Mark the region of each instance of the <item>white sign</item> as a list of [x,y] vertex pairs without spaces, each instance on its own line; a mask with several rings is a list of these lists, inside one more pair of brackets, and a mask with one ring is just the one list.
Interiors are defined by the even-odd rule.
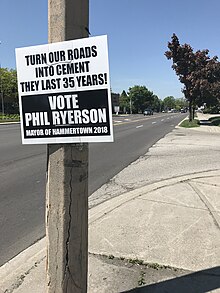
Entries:
[[108,57],[107,36],[94,37],[30,47],[16,49],[16,56],[21,123],[22,143],[27,144],[75,143],[88,142],[108,142],[113,141],[112,115],[109,70]]

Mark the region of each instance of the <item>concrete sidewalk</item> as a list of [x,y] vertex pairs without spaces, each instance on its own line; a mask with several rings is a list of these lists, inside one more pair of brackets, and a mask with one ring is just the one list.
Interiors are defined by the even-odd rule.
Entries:
[[[147,154],[126,168],[96,192],[90,198],[89,223],[89,260],[88,293],[115,292],[164,292],[185,293],[220,292],[220,143],[220,127],[206,126],[191,129],[177,128],[154,145]],[[0,268],[0,293],[46,293],[45,261],[46,247],[44,238]],[[208,116],[202,116],[203,120]]]

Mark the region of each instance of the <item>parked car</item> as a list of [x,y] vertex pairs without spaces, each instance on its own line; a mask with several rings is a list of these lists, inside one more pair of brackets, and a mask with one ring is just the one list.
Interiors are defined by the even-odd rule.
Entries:
[[148,108],[149,109],[145,109],[143,113],[145,115],[143,116],[148,115],[153,115],[153,110]]
[[187,113],[187,109],[185,108],[183,108],[179,111],[182,113]]

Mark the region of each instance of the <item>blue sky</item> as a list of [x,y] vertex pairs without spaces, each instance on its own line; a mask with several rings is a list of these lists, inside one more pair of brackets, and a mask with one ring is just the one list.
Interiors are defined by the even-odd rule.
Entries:
[[[145,0],[90,0],[90,31],[92,36],[108,34],[111,87],[114,92],[128,91],[129,87],[136,85],[144,85],[161,99],[170,95],[178,98],[184,96],[181,92],[182,85],[171,68],[171,61],[167,60],[163,53],[167,50],[167,44],[174,32],[178,36],[181,44],[188,43],[196,50],[203,49],[209,49],[211,57],[215,55],[220,56],[220,27],[219,22],[220,0],[214,0]],[[2,67],[15,68],[15,48],[18,47],[38,45],[47,43],[48,33],[47,21],[48,17],[47,8],[47,0],[1,0],[0,7],[1,16],[0,21],[0,62]]]

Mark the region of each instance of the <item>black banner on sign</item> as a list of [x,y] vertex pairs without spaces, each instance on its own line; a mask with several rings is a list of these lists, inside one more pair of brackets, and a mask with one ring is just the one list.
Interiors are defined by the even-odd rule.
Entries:
[[37,95],[25,96],[21,96],[22,104],[24,138],[31,138],[66,137],[101,136],[110,135],[109,108],[108,107],[108,93],[107,89],[100,89],[102,90],[97,90],[73,92],[68,92]]

